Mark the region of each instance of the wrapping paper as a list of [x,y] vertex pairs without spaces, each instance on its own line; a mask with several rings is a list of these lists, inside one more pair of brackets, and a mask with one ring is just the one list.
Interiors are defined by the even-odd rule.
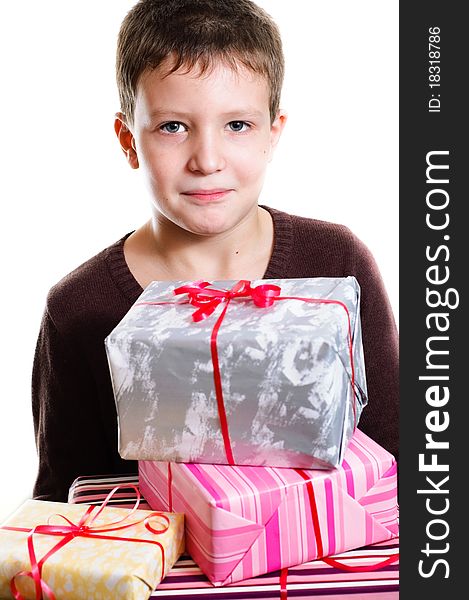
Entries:
[[[133,475],[126,473],[112,475],[106,474],[102,475],[82,476],[77,477],[70,487],[68,494],[68,503],[85,503],[91,505],[101,505],[111,491],[118,485],[119,491],[113,495],[108,504],[109,506],[128,507],[134,507],[137,498],[136,487],[138,490],[138,474]],[[152,509],[140,495],[139,500],[139,509],[148,510]]]
[[[122,530],[99,533],[105,537],[114,536],[158,541],[164,547],[164,572],[162,561],[162,549],[154,544],[126,540],[94,539],[78,536],[72,539],[44,561],[41,578],[51,589],[57,599],[66,600],[112,599],[133,600],[147,599],[160,581],[184,550],[184,515],[165,513],[171,524],[167,532],[160,534],[151,533],[142,522]],[[27,540],[28,532],[7,530],[2,527],[14,527],[31,529],[39,525],[68,525],[66,521],[56,515],[63,515],[76,524],[85,512],[86,507],[70,504],[31,500],[27,500],[15,513],[0,526],[0,598],[11,598],[10,580],[22,570],[31,571]],[[36,532],[33,536],[34,547],[38,563],[64,536],[50,535]],[[92,527],[104,527],[111,522],[117,521],[130,514],[129,509],[105,507]],[[24,576],[15,578],[16,586],[25,599],[36,599],[33,580]],[[151,515],[151,511],[138,511],[128,518],[131,523]],[[160,529],[167,523],[159,517],[152,517],[150,523],[154,529]]]
[[[229,461],[223,439],[215,388],[211,339],[217,319],[226,306],[222,302],[214,313],[199,322],[193,322],[194,305],[183,303],[185,296],[175,296],[173,290],[186,282],[152,282],[124,318],[105,340],[119,422],[119,454],[126,459],[159,460],[216,464],[222,463],[307,468],[329,468],[338,466],[366,401],[366,383],[359,310],[360,290],[355,277],[265,280],[251,282],[252,287],[275,283],[281,287],[281,297],[307,298],[313,302],[295,299],[276,299],[272,307],[260,308],[247,298],[235,298],[230,301],[216,337],[224,409],[234,458]],[[213,282],[212,288],[231,289],[235,281]]]
[[[187,556],[183,556],[174,566],[151,597],[160,600],[171,600],[176,597],[180,600],[265,600],[280,600],[312,598],[319,600],[399,600],[399,565],[394,563],[373,571],[349,572],[332,567],[321,560],[310,561],[294,567],[249,579],[220,588],[213,586],[195,563]],[[354,568],[372,565],[399,551],[398,539],[388,541],[341,554],[337,558]]]
[[171,508],[186,513],[186,549],[214,585],[225,585],[291,566],[393,538],[398,536],[397,469],[394,457],[360,431],[356,430],[340,467],[328,471],[239,466],[168,463],[152,461],[139,461],[139,489],[153,509]]
[[[310,561],[287,569],[262,575],[220,588],[214,586],[187,553],[181,556],[150,597],[161,600],[171,600],[176,597],[183,600],[216,600],[223,591],[223,600],[286,600],[291,597],[300,600],[313,597],[317,600],[399,600],[399,566],[398,561],[371,571],[348,572],[331,566],[321,560]],[[130,486],[138,483],[138,477],[125,474],[111,476],[106,474],[92,477],[79,476],[71,487],[69,494],[69,502],[76,503],[86,502],[100,504],[115,485],[130,485],[118,495],[112,498],[112,505],[133,504],[135,501],[135,490]],[[399,552],[399,538],[393,539],[346,552],[335,557],[351,567],[372,565],[385,559],[389,556]],[[285,584],[283,592],[281,581],[283,575]]]

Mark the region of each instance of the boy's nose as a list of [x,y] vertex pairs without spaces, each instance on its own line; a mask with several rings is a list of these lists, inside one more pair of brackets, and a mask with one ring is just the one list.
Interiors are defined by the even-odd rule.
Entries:
[[194,141],[191,151],[188,167],[190,171],[196,173],[198,172],[205,175],[213,173],[222,170],[226,164],[223,154],[221,140],[217,139],[217,136],[209,133],[207,133],[197,137]]

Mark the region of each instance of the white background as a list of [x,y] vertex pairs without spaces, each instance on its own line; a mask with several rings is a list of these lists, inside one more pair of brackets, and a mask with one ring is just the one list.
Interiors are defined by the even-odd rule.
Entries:
[[[1,175],[0,180],[1,242],[0,435],[0,521],[31,494],[37,464],[30,404],[30,382],[33,353],[47,291],[58,279],[125,233],[141,225],[149,216],[149,204],[138,171],[130,170],[113,134],[113,114],[119,109],[114,80],[115,43],[120,22],[135,1],[128,0],[65,2],[60,0],[24,1],[3,4],[0,21],[1,99]],[[269,170],[261,202],[288,212],[346,224],[369,246],[377,261],[398,320],[398,3],[390,0],[259,0],[277,21],[283,36],[287,70],[282,106],[289,112],[289,122]]]

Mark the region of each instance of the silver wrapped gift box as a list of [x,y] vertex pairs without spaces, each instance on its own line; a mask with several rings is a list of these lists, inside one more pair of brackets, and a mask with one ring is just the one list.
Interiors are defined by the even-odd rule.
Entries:
[[271,466],[301,468],[331,468],[339,465],[367,399],[365,371],[360,322],[360,289],[355,277],[265,280],[246,282],[251,290],[263,290],[262,286],[279,286],[278,295],[265,307],[247,294],[228,292],[241,287],[238,281],[215,281],[194,295],[173,292],[192,282],[156,281],[151,283],[105,341],[117,410],[119,430],[119,454],[125,459]]

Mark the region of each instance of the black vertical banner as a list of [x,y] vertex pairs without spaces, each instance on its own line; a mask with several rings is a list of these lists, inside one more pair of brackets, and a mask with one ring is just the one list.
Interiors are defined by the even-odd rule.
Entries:
[[467,93],[469,27],[463,15],[464,2],[400,2],[400,55],[400,290],[401,440],[399,478],[401,564],[400,569],[400,599],[424,598],[428,600],[467,597],[466,538],[469,532],[467,511],[468,495],[469,422],[466,407],[469,403],[469,375],[467,293],[469,246],[469,220],[465,216],[469,195],[464,184],[469,171]]

